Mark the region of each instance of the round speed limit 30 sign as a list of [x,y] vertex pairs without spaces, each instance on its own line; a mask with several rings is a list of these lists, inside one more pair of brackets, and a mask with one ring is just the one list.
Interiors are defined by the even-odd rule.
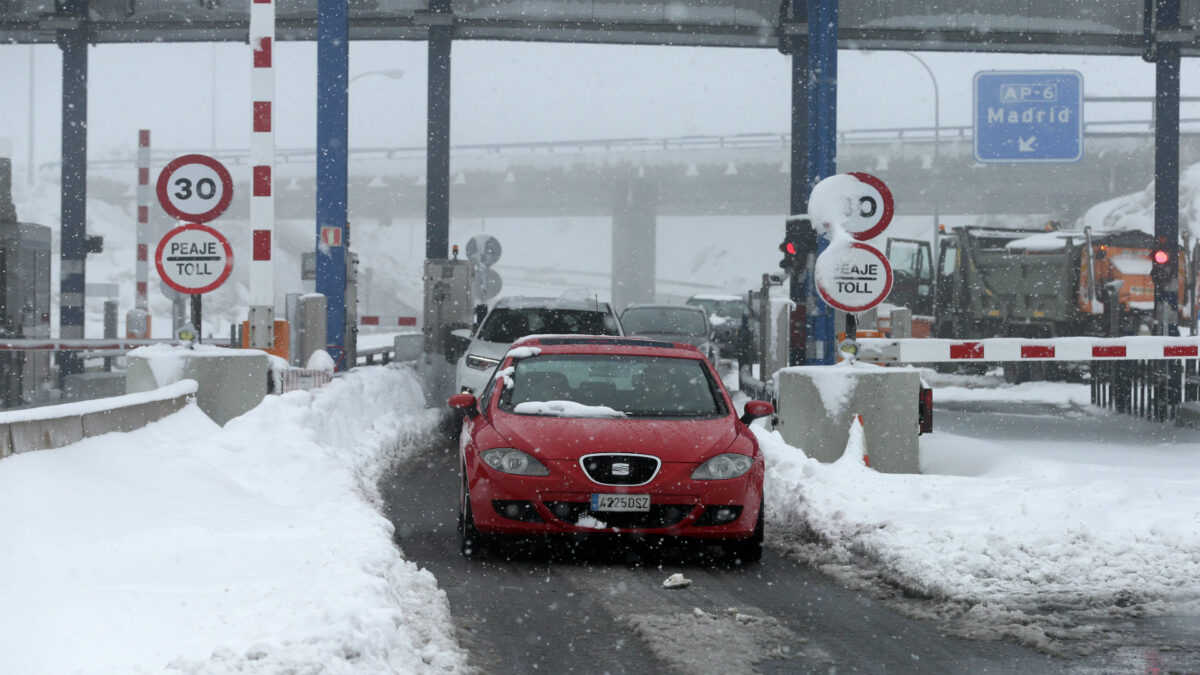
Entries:
[[174,159],[164,167],[158,178],[156,189],[158,199],[163,209],[175,219],[202,223],[212,221],[224,213],[233,199],[233,184],[229,172],[221,163],[209,156],[197,154],[189,154]]
[[876,306],[885,299],[890,292],[893,281],[892,270],[884,254],[872,246],[856,241],[832,245],[817,258],[814,269],[814,279],[818,290],[823,299],[831,306],[847,312],[861,312]]
[[155,252],[155,264],[160,276],[169,287],[181,293],[194,295],[203,294],[214,290],[223,284],[231,274],[233,263],[232,249],[228,241],[213,228],[200,224],[188,224],[175,228],[166,234],[160,242]]

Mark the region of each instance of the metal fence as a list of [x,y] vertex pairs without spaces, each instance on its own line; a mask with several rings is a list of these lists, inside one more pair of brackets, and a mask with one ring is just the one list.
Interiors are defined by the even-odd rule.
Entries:
[[1181,360],[1144,360],[1095,362],[1091,363],[1091,402],[1095,405],[1133,416],[1158,421],[1176,420],[1181,404],[1190,401],[1200,401],[1200,359]]

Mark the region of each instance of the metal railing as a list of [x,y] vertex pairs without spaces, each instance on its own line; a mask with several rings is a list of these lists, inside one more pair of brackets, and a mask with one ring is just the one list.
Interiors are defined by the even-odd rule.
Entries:
[[[725,135],[688,135],[665,137],[626,137],[548,141],[461,144],[452,146],[451,151],[455,156],[570,155],[617,152],[728,150],[774,148],[790,148],[791,133],[757,132]],[[849,144],[892,141],[918,142],[945,141],[966,141],[973,138],[973,127],[969,125],[945,125],[947,126],[887,127],[844,130],[838,133],[838,144]],[[1153,136],[1154,121],[1150,119],[1084,121],[1084,133],[1088,135],[1116,135]],[[395,160],[425,158],[425,145],[394,147],[359,147],[350,149],[352,159],[362,161],[374,159]],[[275,156],[278,164],[315,162],[316,150],[309,148],[278,149]],[[213,157],[234,166],[250,165],[249,149],[219,149],[209,152]],[[119,159],[89,160],[89,168],[95,170],[128,167],[132,158]],[[153,164],[161,166],[174,157],[192,150],[155,149],[152,153]],[[54,171],[60,162],[45,162],[39,166],[41,171]],[[1181,125],[1200,124],[1200,118],[1190,117],[1179,120]],[[1183,134],[1200,134],[1200,128],[1180,129]]]

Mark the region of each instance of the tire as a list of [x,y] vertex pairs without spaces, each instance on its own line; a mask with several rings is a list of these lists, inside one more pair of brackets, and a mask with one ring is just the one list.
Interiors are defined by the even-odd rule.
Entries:
[[460,553],[467,558],[479,558],[486,552],[488,540],[479,533],[475,526],[470,501],[469,494],[464,471],[464,476],[460,495],[460,507],[458,517],[458,529],[460,542]]
[[760,508],[754,533],[748,538],[729,543],[724,546],[725,553],[732,563],[736,565],[745,565],[758,562],[762,557],[764,546],[764,504],[760,504]]

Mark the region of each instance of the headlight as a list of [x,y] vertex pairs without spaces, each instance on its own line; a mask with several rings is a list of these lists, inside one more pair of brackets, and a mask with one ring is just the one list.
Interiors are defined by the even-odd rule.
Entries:
[[695,480],[717,480],[733,478],[740,476],[747,472],[753,464],[753,459],[749,456],[733,453],[725,453],[710,459],[692,472],[691,478]]
[[481,453],[481,457],[486,464],[496,470],[510,474],[534,476],[545,476],[549,474],[548,469],[536,459],[523,451],[511,448],[494,448]]
[[466,355],[465,364],[470,368],[480,370],[487,370],[492,369],[499,364],[499,360],[475,355]]

